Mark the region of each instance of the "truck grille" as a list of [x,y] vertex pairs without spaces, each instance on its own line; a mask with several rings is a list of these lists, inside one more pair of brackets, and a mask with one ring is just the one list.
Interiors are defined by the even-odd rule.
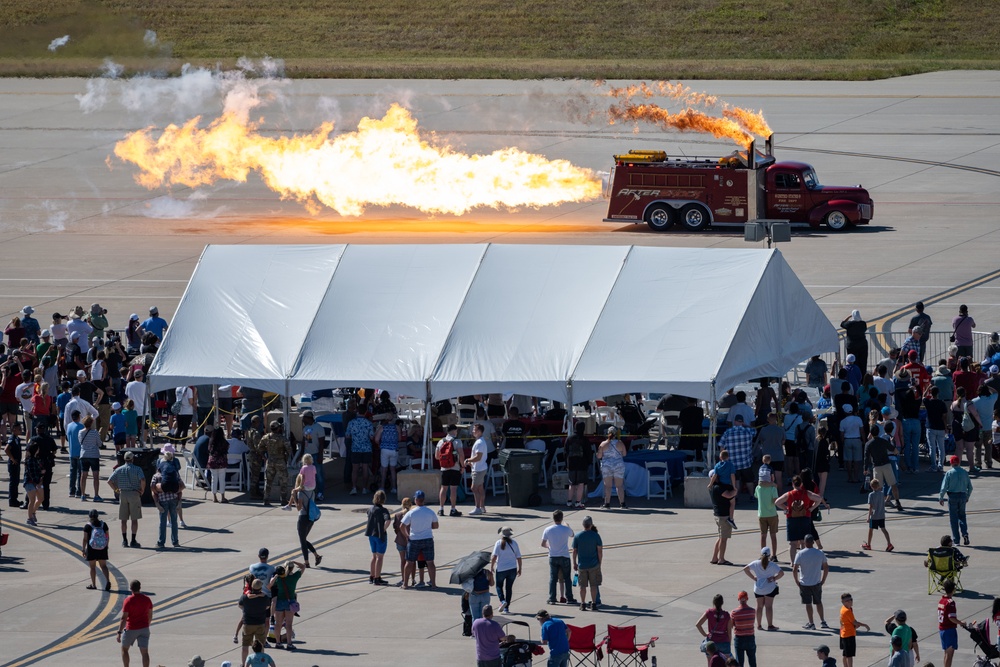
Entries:
[[872,217],[872,209],[871,205],[865,204],[860,205],[861,217],[864,219],[870,220]]

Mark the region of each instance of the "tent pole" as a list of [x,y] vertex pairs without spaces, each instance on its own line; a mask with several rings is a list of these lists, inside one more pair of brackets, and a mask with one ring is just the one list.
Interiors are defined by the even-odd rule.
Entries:
[[710,417],[709,438],[709,457],[706,461],[706,464],[710,464],[715,461],[716,432],[717,418],[717,408],[716,385],[714,379],[710,385],[710,398],[709,413]]
[[142,440],[141,444],[147,447],[151,444],[150,427],[149,423],[152,415],[151,394],[149,383],[149,378],[144,375],[145,399],[145,403],[144,410],[146,414],[139,417],[143,420]]
[[213,385],[213,426],[217,429],[219,426],[219,385]]
[[290,383],[288,378],[285,379],[285,390],[283,400],[284,435],[286,439],[290,442],[291,436],[290,413]]
[[426,385],[424,409],[424,417],[423,440],[421,451],[421,469],[426,469],[428,458],[428,446],[430,445],[432,437],[431,418],[431,401],[432,399],[430,381],[426,380]]
[[567,405],[566,416],[564,420],[564,430],[567,438],[573,434],[574,418],[573,385],[572,380],[567,382]]

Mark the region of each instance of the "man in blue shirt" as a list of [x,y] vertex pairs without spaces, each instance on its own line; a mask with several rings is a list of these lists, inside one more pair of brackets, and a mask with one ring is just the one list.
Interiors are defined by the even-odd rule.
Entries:
[[580,591],[581,610],[585,611],[587,607],[587,589],[591,588],[593,603],[591,607],[594,611],[598,611],[599,587],[602,582],[601,566],[603,554],[603,543],[590,516],[585,516],[582,523],[584,528],[574,536],[572,544],[572,562],[574,571],[578,572]]
[[569,660],[569,645],[570,631],[564,622],[559,619],[550,616],[546,609],[542,609],[536,615],[536,619],[541,623],[541,634],[542,644],[548,646],[549,650],[548,667],[567,667]]
[[65,430],[69,448],[70,467],[69,496],[74,498],[79,497],[82,491],[79,484],[81,469],[81,446],[79,438],[79,432],[84,428],[80,421],[81,415],[78,410],[71,411],[71,422]]
[[143,330],[154,334],[162,342],[163,338],[168,327],[166,320],[159,317],[158,308],[154,306],[149,309],[150,317],[140,325]]
[[972,486],[968,473],[960,465],[960,460],[958,456],[952,455],[950,459],[951,469],[946,472],[943,478],[939,494],[939,505],[945,505],[945,495],[947,494],[952,537],[954,543],[958,545],[960,532],[966,546],[970,544],[966,515],[966,504],[971,496]]

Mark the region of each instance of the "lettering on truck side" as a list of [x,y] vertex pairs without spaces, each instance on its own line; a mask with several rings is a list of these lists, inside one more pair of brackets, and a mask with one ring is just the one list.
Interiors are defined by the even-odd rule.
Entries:
[[701,192],[694,190],[644,190],[638,189],[624,188],[619,190],[616,196],[632,196],[636,201],[642,197],[654,197],[684,199],[699,199]]

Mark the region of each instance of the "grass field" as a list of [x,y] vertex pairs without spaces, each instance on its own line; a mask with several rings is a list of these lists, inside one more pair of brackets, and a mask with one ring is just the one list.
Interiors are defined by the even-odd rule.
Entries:
[[[769,78],[866,79],[944,69],[994,69],[1000,67],[1000,15],[994,2],[937,0],[616,0],[509,0],[495,3],[482,0],[150,0],[4,0],[0,5],[0,75],[91,75],[106,56],[133,70],[177,71],[182,63],[229,64],[241,56],[282,58],[290,76],[323,77],[541,78],[545,77],[626,78]],[[50,40],[69,34],[70,42],[53,53],[47,50]],[[147,30],[156,31],[157,43],[150,45],[143,41]]]

